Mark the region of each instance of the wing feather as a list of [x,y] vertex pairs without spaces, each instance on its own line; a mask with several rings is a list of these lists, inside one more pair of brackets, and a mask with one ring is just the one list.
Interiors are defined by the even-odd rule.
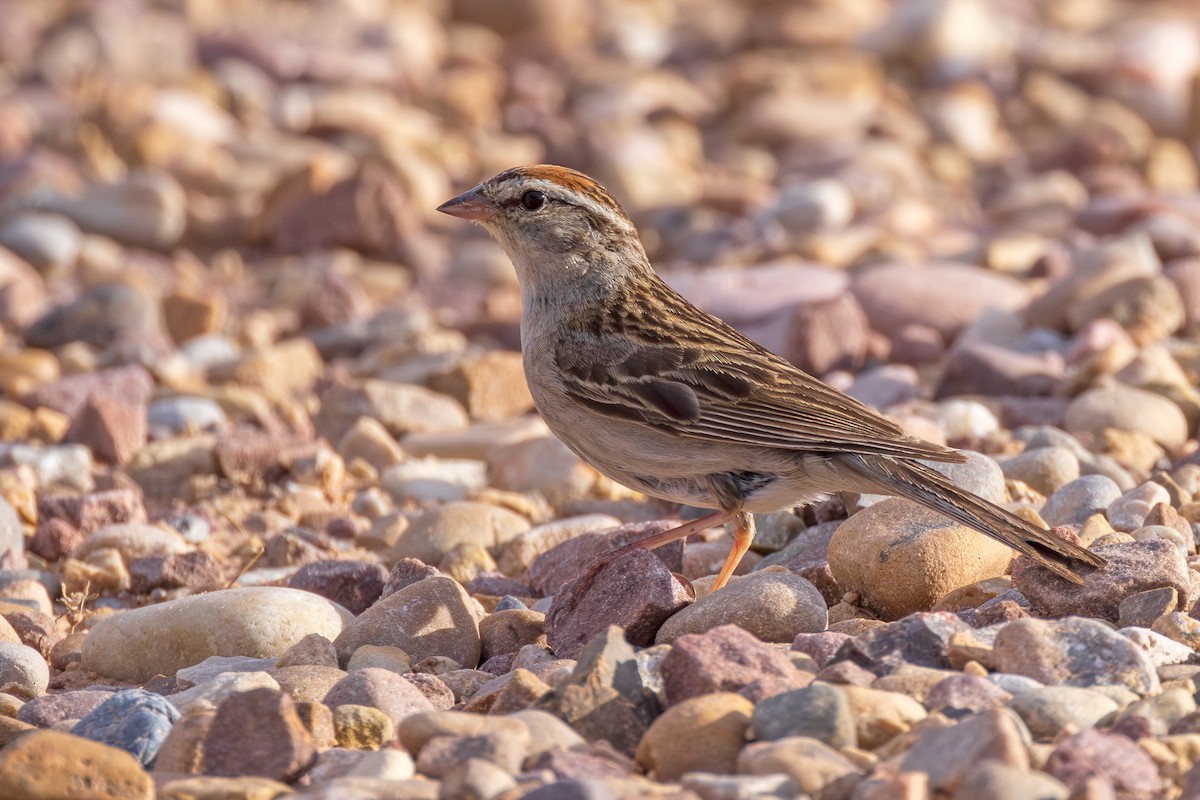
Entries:
[[631,420],[684,437],[804,451],[878,454],[945,461],[965,460],[957,451],[907,435],[895,423],[864,404],[824,384],[753,342],[720,320],[694,307],[660,282],[654,292],[619,298],[580,320],[554,351],[567,393],[589,407],[615,418]]

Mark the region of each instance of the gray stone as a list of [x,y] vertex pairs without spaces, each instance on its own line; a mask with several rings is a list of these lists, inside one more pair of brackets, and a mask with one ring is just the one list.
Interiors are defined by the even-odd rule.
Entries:
[[145,767],[153,765],[156,755],[172,726],[181,716],[174,706],[159,695],[139,689],[126,689],[113,695],[77,723],[72,730],[73,734],[124,750],[134,756]]
[[1144,652],[1127,638],[1098,620],[1070,617],[1060,620],[1019,619],[1005,624],[996,637],[993,652],[993,661],[998,671],[1025,675],[1046,684],[1088,687],[1109,684],[1124,686],[1143,696],[1158,690],[1159,682],[1154,666]]
[[836,749],[857,746],[856,724],[847,698],[841,690],[829,684],[818,682],[806,687],[777,694],[759,701],[754,710],[751,720],[754,738],[760,741],[771,741],[791,736],[803,736],[819,740]]
[[1050,527],[1062,525],[1080,526],[1089,517],[1097,513],[1103,514],[1114,501],[1121,496],[1121,490],[1112,479],[1101,475],[1085,475],[1062,486],[1050,496],[1041,511],[1041,515]]

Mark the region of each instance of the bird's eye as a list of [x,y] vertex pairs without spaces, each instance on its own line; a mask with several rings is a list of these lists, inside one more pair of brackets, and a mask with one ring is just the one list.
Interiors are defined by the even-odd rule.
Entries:
[[546,198],[542,192],[535,190],[529,190],[522,195],[520,201],[523,207],[528,210],[533,211],[540,209],[545,204]]

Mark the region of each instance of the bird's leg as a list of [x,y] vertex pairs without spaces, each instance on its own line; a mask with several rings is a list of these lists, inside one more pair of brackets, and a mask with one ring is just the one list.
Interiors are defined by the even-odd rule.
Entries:
[[729,513],[733,520],[734,528],[732,535],[734,545],[710,591],[715,591],[724,587],[736,569],[752,543],[755,533],[755,525],[753,515],[741,510]]
[[624,553],[635,548],[653,550],[684,538],[694,533],[700,532],[726,523],[733,517],[735,512],[723,511],[717,511],[678,526],[644,538],[631,543],[622,548],[617,552]]

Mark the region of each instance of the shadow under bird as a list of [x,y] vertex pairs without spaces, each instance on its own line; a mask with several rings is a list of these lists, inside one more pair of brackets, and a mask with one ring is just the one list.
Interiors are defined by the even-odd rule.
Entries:
[[557,166],[539,165],[511,168],[439,206],[439,212],[481,223],[497,240],[515,267],[522,298],[521,334],[525,375],[538,411],[558,438],[590,465],[614,481],[654,497],[716,511],[632,545],[651,549],[718,525],[733,523],[733,546],[713,588],[723,587],[752,543],[753,515],[814,502],[832,491],[902,495],[1005,544],[1072,582],[1082,583],[1080,574],[1104,564],[1103,558],[957,486],[921,461],[965,462],[962,452],[905,434],[897,424],[863,404],[817,380],[684,299],[654,273],[632,221],[604,188],[583,173]]

